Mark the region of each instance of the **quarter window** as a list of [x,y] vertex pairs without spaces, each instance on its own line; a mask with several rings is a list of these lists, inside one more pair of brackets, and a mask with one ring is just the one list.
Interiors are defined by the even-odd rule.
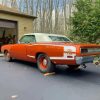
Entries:
[[71,42],[68,38],[60,36],[49,36],[49,37],[52,41],[63,42]]

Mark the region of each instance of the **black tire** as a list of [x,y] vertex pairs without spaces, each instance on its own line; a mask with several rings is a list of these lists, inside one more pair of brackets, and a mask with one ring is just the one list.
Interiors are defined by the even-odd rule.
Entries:
[[43,73],[49,73],[54,71],[54,64],[53,64],[48,56],[44,54],[40,54],[37,58],[37,65],[39,70]]
[[11,62],[12,61],[12,57],[11,57],[9,52],[7,51],[4,52],[4,57],[6,61]]
[[68,65],[68,70],[73,70],[71,71],[79,70],[79,65]]

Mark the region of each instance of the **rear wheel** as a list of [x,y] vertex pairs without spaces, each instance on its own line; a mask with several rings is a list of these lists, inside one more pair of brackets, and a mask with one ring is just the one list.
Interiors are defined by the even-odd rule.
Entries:
[[44,54],[40,54],[37,58],[37,65],[39,69],[42,73],[47,73],[55,71],[54,70],[54,64],[53,64],[48,56]]
[[4,55],[5,60],[9,62],[12,61],[12,57],[11,57],[9,52],[7,50],[6,52],[5,50]]

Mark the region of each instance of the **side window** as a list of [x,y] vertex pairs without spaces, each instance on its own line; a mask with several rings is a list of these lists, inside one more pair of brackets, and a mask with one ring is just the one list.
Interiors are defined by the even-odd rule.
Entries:
[[32,42],[36,42],[35,35],[30,35],[29,38],[30,39],[29,42],[31,43]]
[[20,43],[27,43],[36,42],[35,36],[33,35],[26,35],[24,36],[20,39]]

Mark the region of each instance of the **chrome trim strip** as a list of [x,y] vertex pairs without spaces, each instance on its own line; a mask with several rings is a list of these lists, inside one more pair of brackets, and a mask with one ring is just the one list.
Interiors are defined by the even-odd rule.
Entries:
[[29,57],[35,59],[35,56],[27,55]]
[[[76,55],[77,54],[70,54],[72,55],[65,53],[64,54],[64,55],[60,57],[50,57],[51,60],[74,60]],[[72,58],[67,58],[67,56],[72,56]]]

